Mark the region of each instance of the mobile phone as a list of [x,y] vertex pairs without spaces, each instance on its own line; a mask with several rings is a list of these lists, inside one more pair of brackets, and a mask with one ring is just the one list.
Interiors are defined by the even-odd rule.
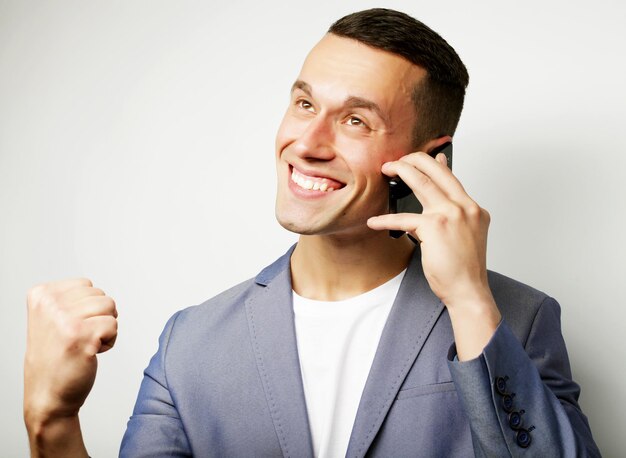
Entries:
[[[389,181],[389,213],[422,213],[423,207],[409,186],[399,177],[392,177]],[[447,165],[452,170],[452,143],[448,142],[435,148],[428,154],[434,158],[440,153],[444,153],[447,159]],[[398,238],[405,234],[403,231],[395,230],[390,230],[389,235],[393,238]]]

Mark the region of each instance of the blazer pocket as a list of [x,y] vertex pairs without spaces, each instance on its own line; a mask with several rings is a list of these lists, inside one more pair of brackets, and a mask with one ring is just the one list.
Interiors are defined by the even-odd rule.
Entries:
[[455,385],[453,381],[444,382],[426,385],[423,385],[411,388],[403,389],[398,392],[396,399],[399,400],[430,394],[452,391],[456,391]]

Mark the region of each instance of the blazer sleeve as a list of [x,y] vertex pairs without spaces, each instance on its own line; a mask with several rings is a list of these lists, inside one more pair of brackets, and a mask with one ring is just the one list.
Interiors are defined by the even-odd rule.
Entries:
[[479,357],[465,362],[456,361],[456,351],[454,344],[450,351],[448,364],[463,408],[469,420],[475,456],[599,457],[600,453],[594,441],[586,418],[577,403],[581,388],[572,380],[568,357],[560,326],[560,307],[554,299],[547,297],[542,302],[535,316],[525,346],[518,339],[503,319],[492,338]]
[[144,372],[144,376],[132,415],[127,425],[127,429],[123,438],[120,450],[120,457],[192,457],[188,439],[176,407],[169,392],[165,364],[169,339],[179,313],[178,311],[167,323],[159,339],[159,348]]

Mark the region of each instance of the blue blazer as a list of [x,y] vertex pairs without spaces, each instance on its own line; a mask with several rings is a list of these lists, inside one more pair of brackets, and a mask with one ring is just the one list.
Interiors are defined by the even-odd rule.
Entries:
[[[586,419],[578,404],[579,386],[573,381],[560,326],[560,309],[555,300],[538,291],[496,273],[489,272],[490,286],[504,319],[481,356],[468,362],[457,362],[451,323],[445,307],[431,290],[422,272],[420,253],[416,249],[386,324],[357,411],[346,456],[415,457],[522,456],[559,457],[599,456]],[[313,453],[295,335],[290,268],[291,250],[256,276],[202,304],[180,311],[169,320],[161,336],[159,348],[146,369],[134,411],[121,445],[120,457],[200,456],[239,457],[311,457]]]

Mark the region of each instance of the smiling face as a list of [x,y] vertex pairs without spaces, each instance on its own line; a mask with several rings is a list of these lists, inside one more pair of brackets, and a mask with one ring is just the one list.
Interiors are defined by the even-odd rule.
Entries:
[[425,71],[399,56],[370,47],[354,40],[327,34],[310,52],[293,87],[289,106],[277,134],[276,152],[278,183],[276,214],[279,223],[288,230],[301,234],[312,235],[343,234],[347,235],[372,234],[365,224],[369,217],[386,213],[388,196],[387,181],[381,172],[381,164],[397,159],[413,150],[412,137],[416,114],[411,96],[415,85],[426,75]]

